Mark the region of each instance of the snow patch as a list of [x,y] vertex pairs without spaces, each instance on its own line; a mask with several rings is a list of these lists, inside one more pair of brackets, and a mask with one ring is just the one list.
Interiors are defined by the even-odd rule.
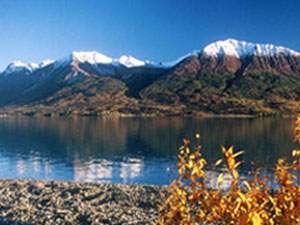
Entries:
[[26,64],[20,61],[15,61],[11,63],[10,63],[5,70],[4,69],[3,75],[6,75],[5,76],[10,74],[13,73],[24,71],[28,74],[30,72],[34,70],[38,67],[38,65],[34,63]]
[[3,72],[2,74],[5,76],[6,76],[13,73],[19,72],[23,72],[28,75],[29,74],[36,70],[40,68],[42,68],[54,62],[53,60],[45,60],[40,63],[41,64],[33,63],[29,63],[27,64],[20,61],[15,61],[9,64]]
[[105,64],[112,63],[113,61],[113,59],[109,57],[94,51],[90,51],[92,52],[72,52],[72,56],[71,54],[72,59],[76,59],[81,62],[87,62],[91,64]]
[[283,55],[288,56],[292,55],[295,56],[300,56],[300,53],[285,47],[272,45],[273,44],[259,44],[242,41],[240,41],[233,39],[226,39],[228,40],[218,41],[210,44],[206,46],[203,50],[204,53],[209,56],[213,56],[216,57],[225,55],[232,56],[239,58],[241,58],[253,55],[262,56],[270,56],[268,57],[275,56]]
[[144,66],[146,63],[143,61],[137,59],[129,55],[124,55],[119,58],[115,59],[109,57],[97,52],[93,51],[89,52],[73,52],[71,56],[71,60],[76,60],[82,63],[86,62],[92,64],[112,64],[116,65],[120,64],[124,66],[129,68],[132,67]]
[[39,64],[39,68],[45,67],[49,65],[50,64],[54,63],[54,60],[53,60],[48,59],[43,61]]
[[146,62],[139,60],[129,55],[124,55],[119,58],[120,59],[116,59],[114,60],[128,68],[134,67],[143,66],[147,63]]

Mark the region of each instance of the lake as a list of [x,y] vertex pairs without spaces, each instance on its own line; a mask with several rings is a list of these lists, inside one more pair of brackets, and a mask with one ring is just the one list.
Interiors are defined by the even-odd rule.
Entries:
[[233,144],[236,151],[241,149],[247,152],[239,159],[245,162],[241,169],[246,168],[253,162],[267,170],[271,168],[279,157],[288,157],[293,149],[297,146],[293,139],[293,127],[294,119],[258,118],[234,118],[132,118],[39,118],[22,117],[18,118],[0,118],[0,178],[30,178],[63,180],[96,181],[123,183],[169,184],[176,174],[172,172],[176,166],[178,149],[181,145],[183,138],[193,140],[196,133],[201,133],[202,152],[209,163],[208,170],[213,171],[212,165],[217,159],[222,158],[220,144],[228,147]]

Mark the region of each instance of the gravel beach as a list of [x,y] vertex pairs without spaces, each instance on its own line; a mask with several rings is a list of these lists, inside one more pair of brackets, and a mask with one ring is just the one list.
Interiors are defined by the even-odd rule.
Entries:
[[141,225],[146,224],[156,224],[158,216],[158,206],[161,202],[159,193],[162,189],[162,186],[144,185],[131,185],[117,184],[99,183],[95,182],[91,183],[84,182],[64,181],[38,180],[28,179],[0,179],[0,224],[16,224],[25,225],[41,224],[50,225],[68,224],[72,225],[81,224],[114,224],[116,225],[137,224]]

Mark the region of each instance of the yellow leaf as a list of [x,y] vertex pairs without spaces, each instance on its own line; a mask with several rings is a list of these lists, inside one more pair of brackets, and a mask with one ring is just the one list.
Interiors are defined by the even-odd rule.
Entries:
[[181,176],[183,172],[183,168],[179,168],[178,173],[179,171],[179,173]]
[[237,193],[243,202],[247,201],[246,200],[246,199],[245,195],[241,192],[240,191],[238,192]]
[[187,146],[186,151],[186,153],[189,154],[190,152],[190,150]]
[[222,144],[221,146],[222,152],[223,154],[226,153],[226,149]]
[[251,188],[248,182],[247,181],[243,181],[243,183],[250,191]]
[[193,167],[194,163],[192,160],[189,160],[187,167],[191,169]]
[[195,167],[194,167],[191,173],[192,176],[198,172],[198,169]]
[[244,162],[241,161],[239,162],[237,162],[234,167],[235,168],[236,168]]
[[254,214],[252,218],[252,224],[255,225],[262,225],[263,223],[263,221],[258,213],[254,213]]
[[232,147],[231,145],[227,151],[228,154],[233,154],[233,150],[234,146],[232,144]]
[[239,174],[236,170],[233,170],[232,175],[233,173],[234,178],[238,178]]
[[180,208],[180,212],[181,210],[182,212],[186,211],[186,208],[183,206],[181,206]]
[[224,176],[224,175],[225,174],[221,173],[218,178],[217,183],[217,187],[219,190],[219,187],[223,180]]
[[192,159],[190,160],[195,159],[195,154],[193,154],[189,156],[189,159]]
[[233,155],[234,158],[242,154],[244,154],[244,151],[240,151],[236,153]]
[[221,164],[223,160],[224,159],[220,159],[214,164],[217,166]]
[[292,151],[292,156],[295,157],[297,152],[296,148],[295,150]]
[[274,206],[276,205],[276,203],[273,197],[272,196],[268,196],[269,198],[269,199]]
[[234,210],[234,214],[237,214],[237,212],[241,205],[241,200],[239,199],[237,199],[238,203],[235,209]]

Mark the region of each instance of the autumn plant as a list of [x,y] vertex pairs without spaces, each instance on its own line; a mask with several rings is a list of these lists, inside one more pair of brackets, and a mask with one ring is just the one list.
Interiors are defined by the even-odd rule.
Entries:
[[[284,159],[279,159],[274,169],[274,174],[272,177],[262,176],[257,168],[254,174],[246,178],[240,176],[237,169],[242,162],[236,160],[237,156],[244,154],[243,150],[235,153],[233,146],[227,148],[221,146],[223,157],[214,164],[217,166],[224,165],[231,177],[230,187],[227,191],[220,188],[223,182],[224,174],[220,174],[214,188],[208,186],[208,182],[204,168],[207,163],[201,154],[200,135],[197,133],[196,138],[197,143],[195,148],[192,152],[189,141],[185,139],[178,155],[178,170],[179,176],[172,182],[167,191],[161,194],[165,202],[160,207],[160,215],[158,223],[162,225],[171,225],[181,224],[186,225],[201,224],[264,225],[300,225],[300,148],[293,150],[291,164]],[[300,114],[295,124],[295,139],[300,147]],[[272,179],[275,183],[271,184]]]

